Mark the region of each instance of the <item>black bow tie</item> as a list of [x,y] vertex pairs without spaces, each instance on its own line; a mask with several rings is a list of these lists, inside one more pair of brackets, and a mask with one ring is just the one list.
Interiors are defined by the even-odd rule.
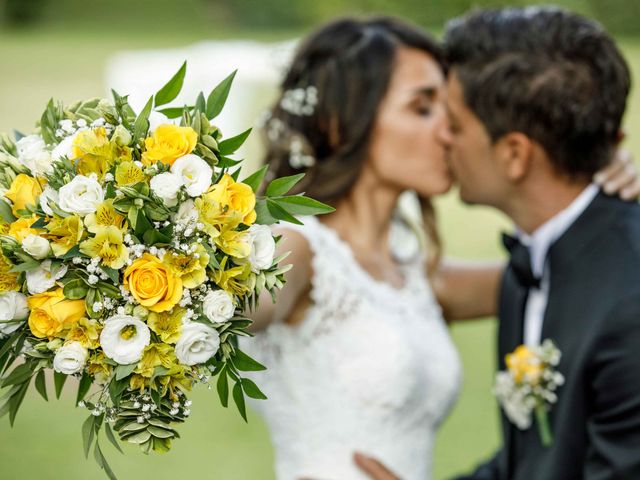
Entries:
[[503,232],[502,237],[502,241],[505,247],[510,252],[510,260],[509,264],[513,270],[520,284],[526,288],[540,288],[540,279],[535,276],[532,271],[530,253],[529,248],[524,245],[516,238]]

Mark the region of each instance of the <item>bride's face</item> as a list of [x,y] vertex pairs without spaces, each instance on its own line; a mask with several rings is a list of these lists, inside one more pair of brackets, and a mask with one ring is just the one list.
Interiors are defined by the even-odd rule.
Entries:
[[452,177],[447,162],[447,154],[451,140],[445,105],[445,79],[443,71],[433,57],[418,49],[400,47],[396,54],[394,69],[388,90],[380,105],[371,137],[369,153],[365,167],[373,170],[381,181],[400,190],[409,189],[415,190],[422,196],[429,196],[446,192],[451,187]]

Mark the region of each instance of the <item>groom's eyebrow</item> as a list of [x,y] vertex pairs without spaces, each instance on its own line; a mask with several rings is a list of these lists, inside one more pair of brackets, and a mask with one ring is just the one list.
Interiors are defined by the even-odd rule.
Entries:
[[437,96],[438,89],[436,87],[432,86],[425,86],[427,87],[423,87],[416,89],[414,93],[418,95],[427,97],[430,101],[431,100]]

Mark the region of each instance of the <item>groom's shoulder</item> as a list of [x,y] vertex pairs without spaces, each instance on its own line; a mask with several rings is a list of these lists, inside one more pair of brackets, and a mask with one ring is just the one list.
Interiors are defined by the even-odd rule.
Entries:
[[640,257],[640,204],[636,202],[623,201],[617,198],[608,197],[604,197],[603,201],[608,208],[605,211],[605,215],[609,216],[608,226],[605,232],[610,244],[615,248],[624,247],[623,252]]

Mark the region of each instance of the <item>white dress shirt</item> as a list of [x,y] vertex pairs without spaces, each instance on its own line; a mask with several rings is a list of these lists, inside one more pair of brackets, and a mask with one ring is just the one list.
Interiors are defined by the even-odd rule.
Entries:
[[530,249],[531,265],[534,276],[541,279],[540,288],[531,288],[525,308],[524,325],[524,343],[529,346],[539,345],[541,341],[542,327],[549,294],[550,276],[547,254],[550,247],[556,240],[562,236],[594,200],[599,191],[599,186],[591,184],[566,208],[550,219],[530,235],[517,228],[517,235],[521,242]]

